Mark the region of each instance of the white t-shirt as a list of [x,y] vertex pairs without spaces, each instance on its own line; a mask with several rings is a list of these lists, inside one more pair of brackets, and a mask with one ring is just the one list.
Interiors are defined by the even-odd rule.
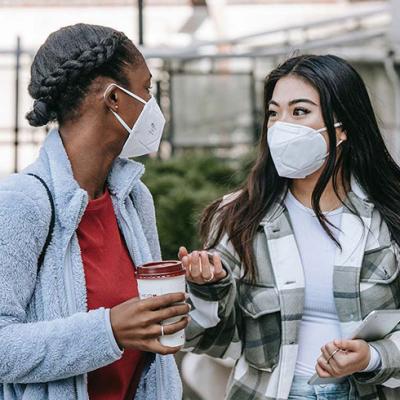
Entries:
[[[316,359],[321,355],[320,347],[333,340],[341,338],[341,332],[333,295],[333,274],[335,255],[338,248],[336,244],[327,234],[319,222],[313,210],[306,207],[295,198],[289,190],[285,201],[290,217],[303,266],[305,282],[305,300],[303,317],[300,323],[298,339],[299,349],[295,371],[296,375],[312,376],[315,372]],[[343,207],[323,214],[337,229],[328,224],[333,233],[337,238],[340,229]],[[371,361],[366,370],[370,371],[379,367],[380,357],[376,350],[371,348]]]

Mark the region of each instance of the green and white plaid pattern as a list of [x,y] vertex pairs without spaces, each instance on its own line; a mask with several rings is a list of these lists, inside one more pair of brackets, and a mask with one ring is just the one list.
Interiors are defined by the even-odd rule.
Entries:
[[[204,328],[193,318],[187,330],[187,350],[216,357],[230,357],[237,360],[227,388],[226,399],[239,400],[250,400],[287,399],[291,387],[298,350],[297,338],[299,323],[302,317],[304,301],[304,280],[302,264],[288,213],[281,199],[268,213],[261,222],[259,231],[254,240],[254,249],[258,274],[256,284],[241,280],[241,263],[225,235],[215,250],[219,252],[229,273],[225,279],[215,284],[203,285],[189,284],[189,290],[194,296],[209,302],[218,302],[218,316],[220,320],[216,326]],[[334,269],[334,297],[343,336],[348,336],[372,310],[400,308],[400,249],[391,239],[387,226],[376,209],[367,200],[361,188],[353,181],[348,200],[358,211],[363,222],[345,207],[341,225],[340,242],[343,248],[337,250]],[[382,361],[381,369],[372,373],[360,373],[352,376],[360,399],[400,399],[400,325],[397,330],[383,339],[370,343],[379,351]]]

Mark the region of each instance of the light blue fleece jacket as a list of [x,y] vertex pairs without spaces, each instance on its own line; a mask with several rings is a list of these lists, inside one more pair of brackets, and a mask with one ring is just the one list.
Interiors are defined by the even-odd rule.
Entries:
[[[73,176],[72,169],[58,131],[54,129],[48,135],[37,160],[22,173],[12,175],[0,182],[0,400],[88,400],[87,385],[87,373],[120,359],[122,355],[113,335],[108,309],[101,308],[87,312],[86,290],[84,272],[76,230],[88,203],[88,193],[80,188]],[[136,265],[161,258],[155,221],[154,207],[151,195],[140,179],[145,168],[139,163],[119,158],[114,163],[108,179],[108,184],[119,226],[125,238],[131,257]],[[182,398],[181,383],[173,356],[161,356],[157,355],[142,375],[136,398],[150,400],[177,400]],[[51,212],[48,197],[42,184],[27,173],[34,173],[46,181],[54,198],[56,219],[53,237],[40,271],[37,275],[37,261],[46,239],[49,227]]]

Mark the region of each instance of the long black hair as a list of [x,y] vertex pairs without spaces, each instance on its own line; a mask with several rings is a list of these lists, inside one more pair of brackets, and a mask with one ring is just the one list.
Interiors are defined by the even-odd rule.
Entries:
[[50,121],[57,121],[61,125],[65,120],[77,117],[80,104],[87,94],[92,81],[99,76],[103,76],[111,78],[121,85],[128,85],[126,67],[139,65],[144,59],[139,51],[129,39],[123,33],[108,27],[85,24],[78,24],[62,28],[51,34],[37,52],[31,67],[31,79],[28,90],[34,101],[33,110],[25,116],[31,126],[41,126],[46,124]]
[[[246,181],[242,186],[237,197],[220,208],[221,199],[216,200],[204,211],[200,225],[200,230],[203,241],[209,248],[214,247],[226,232],[244,265],[244,276],[249,275],[252,280],[256,274],[252,242],[260,222],[272,205],[281,197],[288,186],[289,180],[279,176],[272,160],[267,141],[268,104],[272,97],[276,83],[282,78],[291,75],[299,77],[312,85],[319,93],[323,119],[329,136],[329,155],[325,166],[312,194],[312,206],[320,223],[331,238],[339,245],[328,226],[329,224],[320,209],[320,199],[328,183],[332,178],[335,192],[340,200],[338,177],[348,188],[351,176],[354,176],[381,214],[388,226],[393,240],[400,245],[400,169],[391,156],[381,135],[365,84],[355,69],[347,61],[332,55],[304,55],[289,59],[271,72],[266,78],[264,90],[264,107],[266,111],[257,159]],[[337,160],[336,141],[336,132],[334,126],[334,118],[342,123],[348,139],[341,144],[341,151]],[[218,228],[209,240],[215,222]]]

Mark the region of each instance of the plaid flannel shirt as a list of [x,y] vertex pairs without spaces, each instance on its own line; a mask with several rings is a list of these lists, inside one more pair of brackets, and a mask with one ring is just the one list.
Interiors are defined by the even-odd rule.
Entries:
[[[301,260],[288,213],[281,198],[262,220],[253,243],[256,261],[257,277],[255,285],[241,278],[243,269],[240,261],[232,246],[225,235],[215,249],[221,256],[228,273],[227,277],[217,283],[204,285],[189,284],[193,307],[192,320],[187,329],[186,350],[221,358],[229,357],[236,360],[227,388],[226,399],[239,400],[254,400],[287,399],[293,379],[298,350],[298,327],[302,318],[304,303],[304,278]],[[351,333],[371,311],[381,309],[394,309],[400,306],[400,255],[399,246],[391,240],[390,233],[380,214],[368,200],[359,185],[353,179],[352,188],[347,200],[358,211],[363,221],[344,207],[339,240],[343,250],[337,249],[333,276],[334,298],[343,337]],[[382,362],[380,369],[374,372],[353,374],[351,378],[357,387],[359,398],[363,400],[378,399],[400,399],[400,325],[390,334],[381,340],[370,342],[379,352]],[[195,310],[199,301],[214,306],[218,317],[213,323],[201,317],[207,308]]]

